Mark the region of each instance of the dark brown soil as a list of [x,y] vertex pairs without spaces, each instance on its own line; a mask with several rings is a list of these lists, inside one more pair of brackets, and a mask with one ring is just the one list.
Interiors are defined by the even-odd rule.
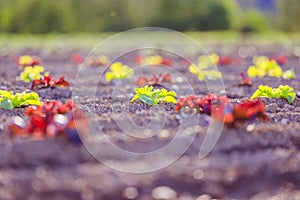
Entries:
[[[299,59],[290,55],[289,62],[284,68],[294,67],[298,79],[284,80],[267,77],[262,79],[253,79],[253,87],[238,87],[240,79],[239,73],[244,72],[251,63],[251,58],[245,58],[242,63],[218,67],[223,74],[223,80],[228,97],[234,102],[238,102],[248,98],[256,89],[259,84],[266,84],[275,88],[280,84],[287,84],[295,88],[298,96],[293,104],[288,104],[286,100],[261,98],[266,105],[266,112],[270,119],[266,124],[256,120],[252,120],[236,128],[229,128],[225,127],[217,143],[210,154],[203,159],[199,159],[198,154],[209,124],[209,117],[201,116],[198,125],[200,127],[191,146],[175,163],[156,172],[137,174],[123,173],[107,167],[91,156],[85,148],[60,139],[47,139],[43,141],[28,140],[8,137],[6,124],[9,117],[17,115],[23,117],[24,108],[17,108],[11,111],[0,109],[0,132],[1,136],[0,151],[0,199],[177,199],[269,199],[273,198],[282,199],[297,199],[300,195],[300,98]],[[110,140],[122,149],[139,153],[153,151],[166,145],[174,138],[180,124],[180,114],[174,111],[174,104],[163,104],[159,105],[165,112],[166,121],[162,133],[146,139],[141,139],[122,134],[116,123],[112,118],[113,114],[127,112],[138,126],[146,126],[151,120],[150,107],[140,102],[130,103],[126,100],[115,101],[110,97],[115,86],[98,80],[83,80],[83,91],[88,92],[90,85],[98,85],[95,101],[83,95],[74,97],[81,104],[81,108],[86,112],[92,111],[97,114],[97,119],[105,134]],[[11,57],[0,57],[0,88],[19,92],[29,88],[29,85],[15,79],[19,72]],[[55,78],[64,75],[73,84],[79,67],[71,62],[71,54],[70,59],[58,57],[44,58],[44,64],[46,69],[51,71]],[[72,97],[72,92],[79,88],[45,89],[37,91],[43,100],[49,99],[64,100]],[[204,83],[197,80],[180,65],[175,66],[189,81],[197,94],[205,95],[208,91]],[[107,159],[118,161],[118,155],[114,155],[107,150],[105,142],[98,141],[99,151],[103,151]],[[129,159],[121,162],[129,168],[135,164]],[[89,67],[86,73],[93,73],[101,68]],[[175,81],[175,89],[186,90],[179,83]],[[145,165],[151,165],[156,159],[143,161]]]

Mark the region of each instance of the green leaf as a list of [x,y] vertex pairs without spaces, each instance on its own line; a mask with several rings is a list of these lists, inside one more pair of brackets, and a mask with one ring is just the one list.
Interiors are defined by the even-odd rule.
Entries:
[[39,101],[37,100],[28,99],[30,100],[27,100],[21,103],[20,106],[29,105],[35,105],[39,106],[43,104]]
[[151,105],[156,105],[154,100],[156,100],[144,94],[143,93],[140,97],[140,100],[145,103]]
[[293,68],[292,68],[288,70],[284,72],[283,71],[282,77],[285,79],[290,79],[295,78],[295,72]]
[[110,81],[114,79],[114,76],[112,72],[106,72],[105,75],[106,81],[110,82]]
[[294,102],[295,96],[288,96],[287,99],[290,104]]
[[166,102],[177,103],[176,97],[176,93],[173,91],[168,91],[165,89],[155,89],[154,91],[152,86],[145,85],[147,86],[145,86],[140,88],[136,88],[135,91],[136,95],[132,98],[130,102],[132,102],[138,99],[139,99],[143,102],[149,105],[156,105],[160,102]]
[[293,102],[296,97],[296,93],[293,91],[295,90],[287,85],[284,85],[286,86],[281,85],[277,88],[272,88],[268,86],[260,85],[258,88],[250,98],[251,99],[257,98],[259,97],[276,98],[280,98],[287,99],[289,103],[293,103]]
[[33,92],[29,93],[24,92],[20,93],[16,93],[14,96],[13,92],[4,90],[0,90],[0,97],[2,96],[2,98],[0,98],[2,106],[0,107],[7,109],[13,109],[14,107],[18,107],[26,105],[42,105],[42,102],[39,101],[39,97],[37,93]]
[[133,70],[126,65],[123,65],[123,64],[119,62],[114,62],[110,67],[110,71],[107,71],[105,74],[106,79],[109,83],[112,80],[119,80],[129,78],[133,75]]
[[140,95],[135,95],[131,100],[130,102],[134,102],[135,100],[140,99]]
[[248,67],[247,73],[249,77],[261,77],[259,78],[266,76],[266,75],[279,78],[283,75],[283,72],[281,68],[277,63],[275,60],[271,60],[267,57],[263,56],[259,57],[255,57],[252,62],[256,65],[252,65]]
[[167,96],[163,98],[163,101],[172,103],[176,104],[177,102],[177,100],[172,96]]
[[37,66],[28,66],[24,67],[23,73],[22,71],[20,75],[20,80],[23,80],[25,82],[29,82],[35,80],[37,80],[41,78],[41,74],[44,70],[45,69],[41,66],[35,65]]
[[13,109],[13,105],[11,100],[9,99],[3,99],[0,103],[0,107],[6,109],[11,109],[9,110]]

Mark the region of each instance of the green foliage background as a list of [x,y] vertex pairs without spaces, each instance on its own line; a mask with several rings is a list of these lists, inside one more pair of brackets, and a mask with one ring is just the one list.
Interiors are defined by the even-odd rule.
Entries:
[[300,30],[300,25],[296,22],[300,13],[296,10],[300,5],[300,1],[296,0],[277,0],[279,7],[278,15],[275,22],[269,19],[268,16],[256,10],[245,11],[240,8],[236,0],[0,0],[0,32],[25,33],[72,32],[121,31],[136,27],[151,26],[158,26],[182,31],[195,30],[205,31],[210,30],[225,30],[256,31],[263,31],[270,28],[270,24],[275,28],[283,30],[296,31]]

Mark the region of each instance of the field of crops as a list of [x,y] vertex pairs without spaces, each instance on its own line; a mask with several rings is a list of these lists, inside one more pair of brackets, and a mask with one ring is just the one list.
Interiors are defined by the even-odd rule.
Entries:
[[[105,42],[110,34],[73,35],[65,36],[55,35],[19,36],[1,35],[0,68],[0,199],[22,199],[25,195],[29,199],[213,199],[299,199],[300,167],[299,149],[300,145],[300,41],[297,35],[270,34],[260,35],[241,35],[229,33],[195,33],[186,33],[196,40],[190,44],[187,38],[180,40],[171,36],[154,37],[154,44],[151,35],[127,36],[128,40],[119,40],[118,36]],[[199,158],[200,147],[205,143],[209,146],[204,150],[205,157]],[[209,132],[209,127],[222,125],[219,132]],[[193,45],[196,41],[203,46],[196,49]]]

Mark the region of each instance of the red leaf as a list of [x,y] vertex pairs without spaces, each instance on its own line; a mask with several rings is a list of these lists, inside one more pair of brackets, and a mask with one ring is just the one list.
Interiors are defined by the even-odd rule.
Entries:
[[53,79],[51,75],[47,76],[45,75],[44,77],[39,80],[35,80],[32,82],[31,89],[33,89],[37,87],[40,88],[44,88],[49,87],[51,88],[56,86],[62,88],[60,87],[68,86],[66,87],[70,86],[70,83],[64,80],[64,76],[61,77],[57,80]]
[[241,82],[237,85],[240,86],[252,86],[252,81],[249,76],[245,73],[241,73],[240,75],[241,79]]
[[162,65],[171,66],[172,66],[173,63],[171,62],[173,61],[167,58],[163,58],[163,60],[161,62]]
[[[76,107],[72,101],[68,100],[65,104],[59,101],[52,101],[44,102],[44,106],[32,106],[28,107],[25,111],[27,118],[27,124],[23,119],[21,123],[16,120],[12,120],[9,126],[12,135],[20,135],[25,137],[29,136],[36,139],[42,139],[46,137],[56,137],[63,134],[65,138],[69,138],[67,134],[67,130],[71,129],[78,134],[75,126],[74,117],[78,118],[80,122],[77,124],[80,124],[80,132],[86,129],[86,125],[87,121],[84,114],[78,109]],[[78,142],[78,135],[77,139],[76,142]],[[75,114],[73,117],[73,112]]]
[[235,119],[235,120],[239,120],[243,121],[244,120],[248,120],[255,117],[258,117],[264,121],[267,121],[268,119],[268,118],[265,113],[265,106],[263,102],[261,100],[257,99],[256,100],[250,101],[246,101],[242,103],[235,106],[233,112]]
[[232,59],[230,57],[226,56],[222,57],[220,57],[218,63],[218,65],[230,65],[232,63]]
[[147,81],[149,81],[147,77],[143,76],[141,76],[137,79],[136,84],[136,85],[140,87],[141,86],[147,83],[149,82]]
[[145,84],[152,85],[163,85],[164,83],[168,83],[173,84],[171,74],[168,73],[163,75],[163,74],[159,73],[161,74],[156,75],[152,75],[152,77],[153,78],[149,79],[148,78],[144,76],[141,76],[137,79],[136,84],[137,86],[141,86]]
[[84,60],[82,56],[78,53],[74,53],[72,57],[72,59],[74,63],[80,65],[78,64],[82,64],[83,60]]
[[242,122],[256,117],[265,121],[269,120],[265,113],[265,105],[260,100],[248,101],[238,104],[234,106],[233,105],[226,96],[222,96],[209,94],[204,97],[200,97],[193,95],[182,97],[179,99],[175,110],[178,111],[184,106],[188,106],[190,108],[199,108],[199,112],[205,114],[212,116],[212,120],[224,120],[224,123],[228,125],[236,125],[237,122]]

